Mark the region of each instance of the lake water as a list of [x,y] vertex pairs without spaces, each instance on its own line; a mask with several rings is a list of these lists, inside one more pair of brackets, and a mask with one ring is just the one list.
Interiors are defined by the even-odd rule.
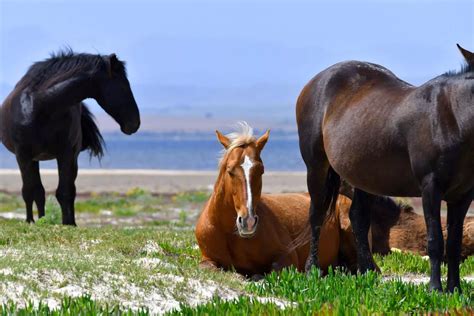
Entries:
[[[170,137],[149,135],[143,136],[138,135],[129,137],[107,133],[104,137],[107,147],[106,154],[100,163],[94,158],[90,160],[87,152],[82,152],[79,161],[80,168],[127,169],[165,169],[188,170],[216,170],[219,154],[222,147],[215,138],[197,138],[169,136]],[[297,137],[275,137],[271,137],[261,155],[267,171],[304,171],[305,167],[300,155]],[[8,151],[0,143],[0,168],[18,168],[14,155]],[[41,162],[41,168],[56,168],[56,161]]]

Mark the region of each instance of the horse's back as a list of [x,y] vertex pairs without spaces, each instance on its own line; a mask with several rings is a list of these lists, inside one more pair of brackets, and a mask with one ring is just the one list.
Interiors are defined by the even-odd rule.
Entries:
[[[284,226],[290,235],[299,259],[299,264],[298,269],[303,270],[309,251],[309,216],[310,198],[308,193],[288,193],[286,194],[272,194],[262,195],[261,202],[266,208],[271,210],[272,213],[278,221],[278,225]],[[327,218],[322,228],[321,235],[319,243],[320,247],[319,259],[322,269],[325,270],[331,265],[335,266],[338,262],[338,257],[340,242],[340,229],[338,211],[332,216]]]
[[262,194],[259,204],[261,204],[271,211],[276,217],[288,230],[292,235],[300,232],[308,222],[308,211],[310,203],[310,198],[308,194],[302,193],[287,193],[285,194]]

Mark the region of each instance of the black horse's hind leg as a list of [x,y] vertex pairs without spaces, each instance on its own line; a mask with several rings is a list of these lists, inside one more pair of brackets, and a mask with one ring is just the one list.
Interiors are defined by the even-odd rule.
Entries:
[[59,156],[58,159],[59,182],[56,194],[57,199],[61,207],[62,213],[62,223],[65,225],[76,225],[74,213],[74,204],[76,193],[75,180],[76,180],[78,168],[77,163],[77,154],[75,154],[71,151],[66,154]]
[[444,252],[444,243],[440,216],[440,212],[442,197],[441,191],[436,184],[432,176],[428,176],[423,182],[422,193],[422,201],[425,221],[427,229],[428,249],[428,253],[430,260],[431,269],[430,282],[430,288],[433,290],[442,291],[441,278],[441,263]]
[[368,238],[368,234],[370,227],[370,221],[371,206],[374,196],[359,189],[354,189],[354,195],[349,214],[350,219],[356,242],[358,266],[361,273],[364,273],[370,270],[374,271],[378,269],[373,259],[371,252]]
[[22,195],[25,202],[27,216],[26,221],[30,223],[34,222],[33,213],[33,202],[35,201],[38,207],[39,217],[44,216],[45,193],[41,181],[39,171],[39,163],[35,161],[17,158],[17,160],[21,173],[23,185],[22,188]]
[[326,217],[327,210],[324,204],[325,196],[327,191],[325,187],[326,183],[326,179],[328,171],[328,167],[324,168],[320,168],[312,169],[308,168],[307,177],[307,183],[308,189],[311,199],[309,215],[312,236],[310,244],[310,252],[305,267],[306,272],[310,271],[313,266],[319,268],[318,254],[319,250],[319,239],[321,227]]
[[36,163],[38,166],[37,170],[35,174],[36,182],[34,190],[34,200],[38,210],[38,218],[40,218],[44,217],[45,213],[45,190],[42,184],[39,169],[39,164],[37,161]]
[[470,195],[457,203],[452,203],[448,202],[448,219],[447,217],[448,231],[446,249],[448,264],[448,268],[447,291],[452,292],[457,288],[459,292],[461,291],[460,282],[459,270],[461,246],[462,244],[463,222],[468,209],[472,201],[472,197]]

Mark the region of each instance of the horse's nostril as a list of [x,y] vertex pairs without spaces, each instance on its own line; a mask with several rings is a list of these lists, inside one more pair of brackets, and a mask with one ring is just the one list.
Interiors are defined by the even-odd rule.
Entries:
[[238,219],[239,224],[242,224],[242,217],[239,216]]
[[253,217],[255,218],[255,225],[257,225],[259,218],[258,216]]

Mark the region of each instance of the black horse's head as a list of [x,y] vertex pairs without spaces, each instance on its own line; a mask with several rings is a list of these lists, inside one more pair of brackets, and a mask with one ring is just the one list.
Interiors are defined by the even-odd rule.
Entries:
[[98,82],[98,90],[96,99],[99,104],[120,126],[122,132],[128,135],[135,133],[138,129],[140,125],[140,117],[138,108],[135,100],[127,77],[124,63],[117,58],[115,54],[107,56],[103,56],[104,64],[100,71],[96,73],[96,78]]

